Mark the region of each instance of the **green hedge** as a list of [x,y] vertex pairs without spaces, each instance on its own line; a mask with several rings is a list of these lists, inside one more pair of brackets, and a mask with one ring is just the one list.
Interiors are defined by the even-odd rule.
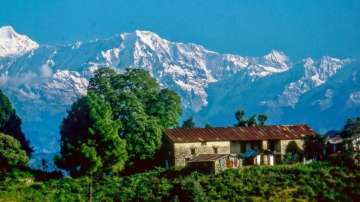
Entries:
[[[94,180],[93,185],[93,201],[217,201],[360,201],[360,172],[343,167],[335,167],[325,163],[313,163],[308,165],[297,164],[293,165],[265,166],[254,166],[246,168],[229,170],[215,175],[206,175],[195,172],[192,173],[184,170],[156,170],[124,177],[110,177]],[[69,178],[53,179],[46,181],[36,181],[30,172],[15,171],[0,176],[0,201],[87,201],[90,179],[85,177],[76,179]]]

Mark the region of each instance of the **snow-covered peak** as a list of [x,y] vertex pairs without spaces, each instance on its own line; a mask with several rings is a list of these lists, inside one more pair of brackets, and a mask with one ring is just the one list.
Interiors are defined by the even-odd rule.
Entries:
[[272,61],[273,61],[281,63],[288,62],[289,60],[289,59],[283,52],[275,50],[273,50],[268,54],[263,57],[267,60]]
[[148,42],[158,40],[163,40],[163,39],[159,37],[160,36],[155,33],[150,31],[139,30],[136,30],[134,33],[138,38],[144,41],[150,41]]
[[137,30],[135,33],[136,38],[136,42],[135,46],[138,51],[145,52],[149,52],[145,50],[149,48],[149,51],[155,51],[154,53],[157,55],[163,55],[161,54],[169,55],[170,50],[171,42],[165,39],[162,39],[161,37],[154,33],[149,31],[142,31]]
[[158,35],[157,34],[150,31],[136,30],[137,31],[126,33],[124,33],[120,34],[120,37],[125,41],[129,43],[131,43],[140,42],[151,46],[156,43],[163,42],[170,42],[164,39],[163,39]]
[[273,65],[277,65],[282,68],[287,70],[291,65],[290,62],[290,60],[287,55],[286,56],[283,52],[275,50],[272,50],[270,53],[264,56],[263,57],[266,64]]
[[298,102],[300,97],[304,94],[319,86],[326,84],[329,78],[333,76],[342,68],[347,64],[353,62],[349,59],[340,59],[327,56],[323,56],[318,62],[309,57],[303,60],[304,71],[304,75],[298,80],[290,83],[285,89],[282,94],[279,98],[277,102],[278,106],[290,106],[294,108]]
[[270,53],[264,56],[259,58],[255,57],[247,57],[250,62],[248,67],[249,75],[254,78],[252,80],[259,78],[269,76],[278,73],[284,72],[288,70],[291,66],[291,62],[289,58],[283,52],[275,50],[272,50]]
[[335,74],[337,70],[341,68],[346,64],[350,63],[352,61],[349,59],[342,59],[334,58],[329,56],[325,56],[321,59],[319,67],[322,71],[332,73],[330,74]]
[[4,27],[0,27],[0,37],[3,38],[11,38],[14,34],[15,33],[14,29],[10,26],[2,26]]
[[0,57],[5,57],[18,56],[30,51],[39,47],[39,45],[35,42],[31,40],[28,36],[19,34],[10,26],[2,26],[4,27],[0,27]]
[[303,58],[304,67],[306,68],[310,68],[308,67],[314,66],[315,61],[311,58],[309,57],[304,59]]
[[307,58],[303,60],[304,64],[305,72],[305,78],[312,80],[316,86],[323,84],[330,77],[336,74],[336,72],[340,69],[346,64],[350,63],[352,61],[349,59],[340,59],[327,56],[323,56],[318,63],[316,62],[311,58]]

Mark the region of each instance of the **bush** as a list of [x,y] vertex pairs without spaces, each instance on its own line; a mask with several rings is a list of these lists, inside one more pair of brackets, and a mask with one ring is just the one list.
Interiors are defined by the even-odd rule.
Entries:
[[[334,165],[316,162],[308,165],[299,164],[272,166],[260,166],[227,170],[215,175],[206,175],[195,172],[194,173],[182,172],[178,170],[156,170],[123,177],[104,177],[93,182],[93,201],[100,201],[360,201],[360,171]],[[74,179],[70,178],[52,179],[44,182],[34,181],[29,183],[27,179],[34,179],[31,173],[22,171],[15,171],[0,177],[0,201],[88,201],[88,192],[89,178],[85,177]]]
[[21,167],[26,166],[29,160],[25,150],[23,150],[21,145],[19,141],[11,136],[0,133],[0,170],[3,169],[8,169],[12,167]]

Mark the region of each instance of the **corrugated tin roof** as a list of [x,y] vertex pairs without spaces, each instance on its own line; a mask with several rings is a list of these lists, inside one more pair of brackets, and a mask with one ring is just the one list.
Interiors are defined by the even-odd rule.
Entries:
[[200,154],[187,162],[190,162],[188,163],[195,162],[202,162],[215,161],[217,160],[225,157],[229,155],[227,154]]
[[305,125],[273,125],[271,126],[240,127],[214,128],[196,128],[186,129],[182,128],[168,129],[165,132],[166,135],[171,141],[179,143],[192,142],[217,141],[245,141],[268,140],[277,140],[284,139],[284,140],[305,138],[303,137],[307,136],[311,136],[316,134],[309,126]]

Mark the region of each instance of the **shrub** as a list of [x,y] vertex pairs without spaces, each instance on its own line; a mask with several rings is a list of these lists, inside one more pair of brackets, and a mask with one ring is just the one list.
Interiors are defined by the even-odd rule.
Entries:
[[[336,166],[326,163],[315,163],[305,165],[299,164],[272,166],[261,166],[227,170],[215,175],[206,175],[198,173],[186,173],[175,170],[156,170],[123,177],[108,176],[93,182],[93,201],[360,201],[360,188],[359,184],[360,172],[344,167]],[[87,201],[89,178],[83,177],[74,179],[70,178],[54,179],[43,182],[36,181],[29,184],[24,179],[31,178],[28,172],[16,171],[0,177],[0,201]]]
[[11,136],[0,133],[0,169],[8,169],[12,167],[19,167],[26,166],[29,160],[25,150],[23,150],[21,145],[20,142]]

